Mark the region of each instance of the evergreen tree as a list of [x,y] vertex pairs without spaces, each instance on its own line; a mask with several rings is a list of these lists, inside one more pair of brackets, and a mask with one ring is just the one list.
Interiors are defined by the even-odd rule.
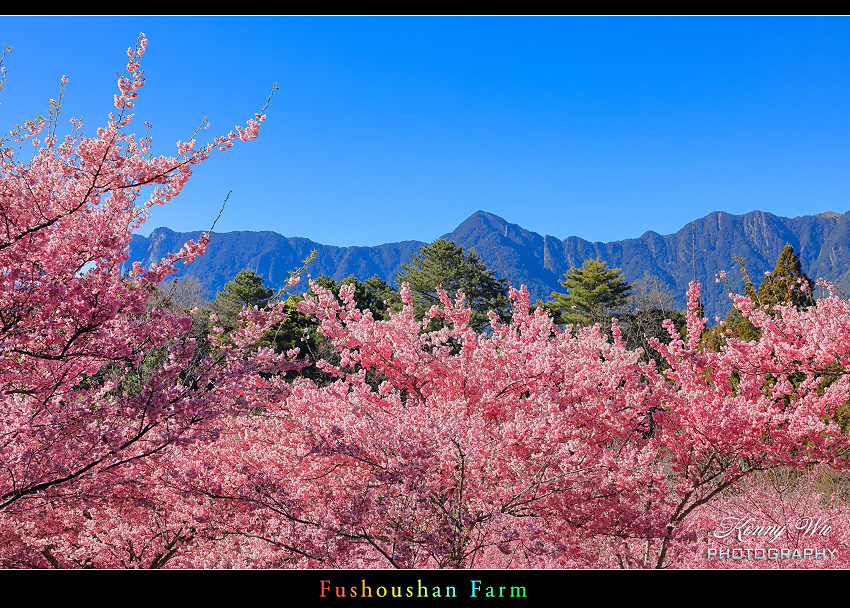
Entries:
[[790,304],[799,309],[804,309],[814,304],[813,296],[815,284],[803,271],[799,256],[791,244],[787,243],[779,257],[775,268],[771,274],[767,276],[758,291],[758,301],[772,313],[776,304]]
[[430,244],[422,246],[410,263],[402,266],[403,270],[398,276],[398,283],[407,282],[414,295],[416,315],[422,318],[432,305],[439,304],[437,289],[439,285],[454,299],[458,290],[462,290],[472,311],[470,326],[480,333],[489,325],[488,311],[495,311],[503,321],[507,321],[510,315],[507,279],[498,279],[475,251],[465,252],[463,247],[445,239],[439,239]]
[[[330,341],[318,331],[319,323],[298,310],[298,304],[303,301],[305,295],[315,296],[315,292],[311,289],[303,295],[291,295],[287,300],[287,315],[285,319],[273,327],[260,342],[260,346],[273,346],[278,353],[296,348],[300,350],[299,357],[309,357],[312,364],[296,373],[292,371],[291,376],[300,375],[321,383],[332,382],[333,377],[320,370],[315,364],[320,360],[327,360],[336,365],[340,364],[340,356],[334,349]],[[324,274],[314,280],[317,284],[337,295],[341,286],[354,284],[355,288],[354,299],[360,310],[370,310],[375,320],[386,320],[389,316],[389,311],[402,304],[398,291],[376,275],[362,282],[353,274],[339,282]]]
[[[269,344],[273,343],[277,352],[281,352],[298,347],[305,353],[310,352],[315,353],[318,342],[323,339],[317,330],[318,323],[299,311],[297,305],[304,300],[305,295],[316,296],[315,292],[310,289],[303,295],[290,295],[287,301],[287,318],[274,327],[268,340]],[[341,286],[353,284],[355,288],[354,300],[360,310],[370,310],[375,320],[384,320],[388,318],[390,310],[397,304],[400,308],[401,300],[397,291],[377,275],[361,282],[353,274],[339,282],[324,274],[314,280],[319,285],[337,295]]]
[[[772,315],[777,314],[775,306],[779,304],[790,304],[801,310],[813,305],[814,283],[803,271],[799,257],[792,245],[787,242],[777,261],[775,269],[765,277],[764,281],[757,290],[749,277],[742,259],[736,258],[741,264],[741,270],[745,278],[745,294],[756,302]],[[727,330],[740,339],[748,341],[758,340],[762,332],[737,310],[733,309],[727,316],[725,325]],[[716,349],[726,340],[715,332],[708,336],[712,347]]]
[[264,286],[262,275],[257,275],[253,270],[247,269],[241,271],[219,291],[216,298],[212,303],[212,309],[218,316],[220,325],[226,328],[236,328],[236,319],[243,306],[265,308],[271,298],[275,293],[273,289]]
[[393,288],[376,274],[362,282],[353,274],[338,283],[328,277],[323,276],[319,278],[318,283],[338,294],[339,287],[353,284],[355,288],[354,299],[360,310],[370,310],[376,320],[387,320],[390,310],[401,309],[401,299],[397,290]]
[[591,325],[597,323],[604,323],[613,311],[626,303],[631,292],[631,286],[622,278],[620,268],[609,269],[604,261],[587,259],[580,268],[572,268],[566,272],[564,280],[558,282],[567,289],[568,293],[552,292],[551,297],[554,299],[546,304],[558,323],[571,323],[575,325]]

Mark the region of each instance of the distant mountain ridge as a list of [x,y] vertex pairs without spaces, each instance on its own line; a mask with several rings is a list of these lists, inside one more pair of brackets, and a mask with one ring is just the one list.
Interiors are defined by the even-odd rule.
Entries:
[[[611,267],[621,268],[627,281],[633,282],[649,273],[678,295],[678,306],[684,306],[684,295],[693,276],[702,282],[704,308],[709,319],[724,315],[731,305],[725,285],[715,283],[715,274],[724,269],[733,288],[743,290],[743,281],[734,257],[742,257],[754,282],[759,285],[765,271],[772,270],[786,242],[793,244],[805,271],[812,279],[825,278],[850,292],[850,212],[842,214],[832,212],[789,218],[756,210],[740,216],[717,211],[686,225],[674,234],[662,235],[650,230],[638,238],[593,243],[572,235],[564,239],[532,232],[489,212],[477,211],[444,236],[467,249],[474,249],[498,276],[507,276],[513,285],[527,284],[532,300],[547,299],[552,291],[564,291],[558,282],[569,268],[581,265],[586,258],[601,258]],[[197,276],[211,298],[240,271],[248,267],[263,275],[267,284],[276,288],[285,284],[291,270],[297,268],[314,248],[319,253],[307,271],[314,277],[325,273],[338,281],[352,274],[364,279],[376,274],[393,285],[397,274],[424,242],[404,241],[369,247],[343,247],[321,244],[302,237],[286,237],[272,231],[213,233],[206,253],[178,272]],[[188,239],[197,239],[201,231],[178,233],[166,228],[155,228],[149,237],[134,234],[130,247],[130,260],[148,265],[179,249]]]

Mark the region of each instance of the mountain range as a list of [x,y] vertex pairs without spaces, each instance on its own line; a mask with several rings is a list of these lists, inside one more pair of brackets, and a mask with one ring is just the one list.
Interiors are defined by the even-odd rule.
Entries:
[[[589,258],[605,260],[609,267],[622,269],[624,278],[630,282],[652,275],[676,296],[676,306],[683,307],[688,283],[695,278],[703,283],[703,301],[707,317],[724,316],[731,306],[727,286],[714,281],[717,273],[725,269],[731,288],[741,292],[744,283],[734,256],[742,257],[756,286],[766,270],[772,270],[785,244],[792,243],[805,271],[812,279],[823,278],[850,292],[850,212],[843,214],[832,212],[789,218],[758,211],[737,215],[717,211],[687,224],[674,234],[662,235],[649,230],[638,238],[593,243],[572,235],[564,239],[532,232],[489,212],[476,211],[452,231],[442,236],[468,249],[474,249],[500,278],[506,276],[514,286],[526,284],[533,300],[548,300],[551,291],[566,291],[559,283],[567,270]],[[362,280],[376,274],[393,285],[400,269],[424,243],[417,241],[394,242],[371,247],[342,247],[320,244],[303,237],[286,237],[272,231],[240,231],[212,234],[205,255],[180,269],[176,276],[196,275],[210,298],[240,271],[249,268],[264,276],[266,285],[277,288],[286,284],[290,271],[300,266],[314,248],[319,253],[310,264],[307,272],[313,276],[325,274],[339,281],[353,274]],[[147,265],[177,251],[188,239],[198,239],[200,231],[179,233],[166,228],[155,228],[149,237],[134,235],[130,244],[129,262],[139,261]],[[306,289],[306,280],[296,287]]]

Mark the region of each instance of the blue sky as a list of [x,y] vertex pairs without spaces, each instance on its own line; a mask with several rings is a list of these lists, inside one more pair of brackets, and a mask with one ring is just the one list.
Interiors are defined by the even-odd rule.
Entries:
[[115,73],[124,69],[127,49],[143,31],[150,41],[142,65],[147,80],[136,109],[136,131],[151,121],[156,153],[172,153],[176,139],[187,139],[205,115],[213,123],[207,134],[225,133],[261,108],[275,81],[279,85],[258,140],[241,143],[200,166],[182,195],[156,212],[141,233],[163,225],[182,232],[209,228],[229,190],[234,191],[216,230],[269,230],[335,245],[369,245],[410,239],[432,241],[481,208],[541,234],[605,241],[639,236],[648,229],[667,234],[715,210],[738,214],[757,209],[788,216],[850,211],[850,18],[633,17],[629,18],[377,17],[0,17],[0,45],[12,45],[5,91],[0,92],[0,126],[3,130],[45,111],[64,73],[70,77],[63,100],[63,117],[82,115],[88,132],[104,122],[116,90]]

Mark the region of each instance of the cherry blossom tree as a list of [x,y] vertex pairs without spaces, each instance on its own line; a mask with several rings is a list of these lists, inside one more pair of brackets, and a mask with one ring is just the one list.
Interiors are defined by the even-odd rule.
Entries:
[[[691,567],[706,564],[706,532],[750,503],[761,504],[769,517],[770,495],[745,484],[763,471],[798,470],[817,464],[838,471],[847,469],[848,437],[832,419],[846,402],[846,354],[850,304],[833,296],[807,311],[787,310],[778,319],[762,312],[743,296],[735,304],[764,331],[757,344],[731,340],[720,353],[701,349],[700,340],[705,320],[698,317],[699,284],[689,291],[688,338],[682,339],[670,322],[671,344],[656,344],[670,366],[662,371],[623,344],[616,321],[609,341],[598,327],[561,331],[543,309],[529,314],[527,291],[511,291],[515,311],[509,325],[491,315],[493,332],[485,337],[471,330],[462,293],[454,302],[445,294],[422,322],[415,319],[409,290],[402,288],[403,312],[381,322],[356,307],[350,289],[340,289],[339,298],[315,285],[301,310],[320,319],[322,332],[333,340],[343,359],[338,367],[322,364],[338,381],[323,388],[308,380],[296,381],[286,399],[227,419],[216,444],[199,444],[173,480],[182,490],[209,498],[207,519],[221,538],[265,541],[266,566],[327,567]],[[814,517],[830,510],[811,498],[794,504],[810,506]],[[365,381],[366,369],[386,378],[377,390]],[[441,331],[424,332],[431,315],[445,320]]]
[[828,469],[817,468],[808,472],[785,468],[772,470],[751,476],[726,495],[695,510],[678,536],[678,541],[671,544],[668,560],[678,568],[768,568],[772,569],[823,568],[847,568],[850,564],[850,507],[846,501],[847,496],[831,489],[823,482],[836,474]]
[[[403,310],[387,321],[375,321],[370,312],[357,309],[350,286],[340,289],[341,301],[313,282],[316,298],[307,298],[301,310],[320,319],[322,332],[334,341],[342,356],[341,366],[320,364],[338,380],[325,388],[305,379],[296,381],[286,399],[223,421],[218,442],[194,444],[194,456],[182,454],[181,489],[212,497],[210,517],[229,533],[266,541],[278,553],[271,565],[354,567],[493,567],[580,564],[584,532],[621,533],[622,521],[632,532],[652,527],[654,514],[644,509],[646,481],[656,478],[659,488],[664,482],[662,469],[650,463],[655,450],[638,430],[645,413],[660,404],[667,388],[653,366],[619,343],[611,343],[595,328],[563,333],[543,310],[529,314],[527,290],[512,293],[515,303],[512,322],[504,325],[493,315],[493,334],[482,337],[469,327],[470,311],[461,295],[454,303],[445,294],[424,320],[416,320],[410,290],[402,288]],[[376,369],[385,379],[376,391],[366,380],[366,369]],[[443,330],[424,332],[432,316],[444,319]]]
[[675,495],[668,508],[666,530],[657,546],[656,568],[666,565],[668,549],[690,514],[759,471],[781,468],[804,469],[816,465],[847,471],[850,439],[837,422],[846,407],[850,379],[846,372],[850,363],[850,302],[831,294],[805,310],[790,304],[776,306],[776,317],[757,305],[748,297],[734,296],[736,308],[762,332],[758,340],[747,342],[729,335],[726,344],[719,352],[698,347],[706,321],[698,317],[699,284],[692,284],[689,292],[688,339],[683,341],[670,326],[674,340],[667,346],[655,343],[672,367],[664,373],[674,391],[663,407],[673,433],[665,434],[659,444],[664,447],[660,456],[668,461],[672,478],[677,480]]
[[[128,134],[133,107],[145,79],[139,63],[148,41],[143,34],[128,52],[127,74],[119,77],[114,112],[94,136],[84,135],[81,119],[72,119],[69,135],[56,136],[60,102],[51,101],[51,117],[26,122],[0,141],[0,461],[0,565],[164,565],[171,551],[193,535],[181,522],[174,523],[165,506],[174,502],[139,475],[142,462],[154,462],[169,450],[196,439],[206,421],[242,402],[244,387],[262,376],[290,368],[286,356],[252,348],[259,336],[282,317],[282,305],[264,312],[244,311],[242,328],[210,355],[196,358],[199,345],[189,335],[193,317],[146,305],[155,287],[181,260],[186,263],[202,253],[209,240],[208,233],[148,269],[136,263],[130,275],[121,274],[132,232],[149,216],[149,208],[177,197],[197,166],[217,147],[222,150],[256,137],[263,114],[204,145],[194,138],[177,144],[177,155],[160,157],[151,153],[151,137]],[[121,559],[94,561],[90,544],[109,546],[120,528],[137,530],[124,540],[133,544]],[[18,160],[27,141],[34,148],[30,160]]]

